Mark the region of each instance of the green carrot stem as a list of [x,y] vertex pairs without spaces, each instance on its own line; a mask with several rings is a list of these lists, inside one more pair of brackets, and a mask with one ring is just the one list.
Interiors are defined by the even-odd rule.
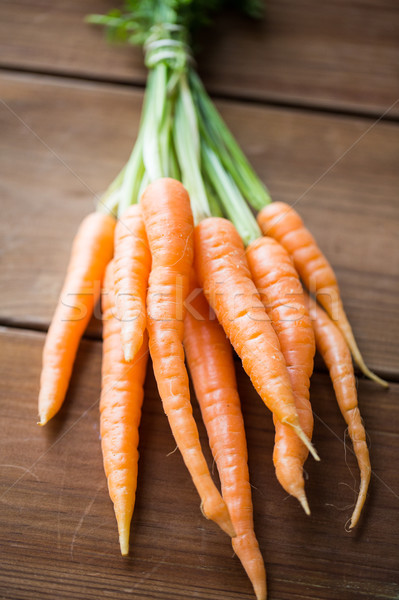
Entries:
[[117,212],[118,200],[119,202],[118,196],[119,190],[125,174],[126,168],[126,164],[118,174],[108,187],[106,191],[102,195],[99,200],[95,209],[99,212],[107,213],[116,216]]
[[139,183],[138,201],[139,201],[146,188],[151,182],[149,176],[147,172],[144,172],[143,176]]
[[162,150],[159,136],[164,118],[165,114],[165,109],[167,78],[167,66],[160,62],[149,75],[149,84],[153,86],[149,92],[149,104],[148,109],[150,117],[145,123],[143,137],[143,161],[151,182],[166,175],[166,165],[165,156],[162,156]]
[[195,71],[190,69],[190,82],[195,93],[195,97],[198,103],[198,111],[203,132],[213,143],[218,151],[219,157],[224,165],[234,179],[241,192],[248,202],[257,210],[259,210],[271,202],[271,198],[266,188],[255,173],[244,154],[207,93],[199,77]]
[[213,186],[217,193],[224,210],[231,221],[232,221],[246,246],[256,239],[262,236],[262,234],[252,213],[231,176],[225,170],[218,157],[204,141],[201,146],[201,150],[204,168]]
[[225,213],[223,211],[221,204],[217,195],[212,185],[206,172],[204,170],[202,174],[203,178],[209,206],[212,216],[219,217],[225,217]]
[[139,135],[130,158],[126,166],[126,170],[119,193],[119,197],[118,216],[120,217],[130,205],[136,203],[138,200],[138,189],[139,183],[144,173],[144,166],[142,152],[143,146],[142,135]]
[[200,148],[198,126],[197,118],[190,90],[185,75],[182,74],[178,95],[176,100],[175,113],[173,132],[173,139],[177,157],[182,177],[182,181],[189,192],[195,224],[211,215],[204,183],[201,175],[200,162]]
[[270,196],[250,165],[204,88],[199,77],[192,67],[193,61],[188,43],[189,32],[197,20],[190,3],[184,0],[172,4],[151,0],[152,9],[144,5],[131,12],[112,11],[107,17],[92,17],[89,21],[107,26],[107,31],[118,39],[144,45],[145,61],[149,71],[140,127],[135,146],[124,169],[102,198],[106,209],[121,216],[129,205],[138,201],[146,185],[157,178],[168,176],[182,180],[190,195],[195,223],[211,215],[225,215],[233,221],[246,245],[261,235],[248,203],[258,210],[270,202]]

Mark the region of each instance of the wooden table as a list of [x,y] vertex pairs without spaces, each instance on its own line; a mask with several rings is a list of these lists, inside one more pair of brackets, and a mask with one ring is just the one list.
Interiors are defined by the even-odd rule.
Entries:
[[[107,46],[101,31],[83,24],[85,13],[106,11],[114,4],[108,0],[0,0],[1,194],[0,346],[2,371],[0,382],[0,497],[0,598],[10,600],[43,598],[84,599],[252,599],[252,589],[226,537],[200,515],[198,498],[175,446],[149,369],[141,430],[138,496],[132,527],[131,556],[120,558],[113,509],[107,493],[100,452],[98,413],[101,350],[100,323],[94,319],[82,344],[65,406],[45,430],[36,427],[36,402],[43,340],[61,285],[72,238],[78,224],[125,161],[137,131],[145,76],[140,50]],[[287,498],[274,476],[271,460],[273,433],[271,420],[237,361],[237,372],[248,438],[256,530],[267,567],[270,599],[366,600],[399,598],[399,478],[397,469],[399,446],[399,305],[398,301],[399,249],[399,149],[398,4],[393,0],[372,0],[322,3],[315,0],[268,0],[266,20],[257,24],[229,15],[204,37],[198,66],[222,113],[275,199],[298,203],[298,208],[335,268],[358,342],[370,367],[392,382],[388,392],[359,377],[358,393],[367,430],[374,473],[361,526],[349,534],[345,529],[359,484],[356,466],[326,371],[318,359],[311,389],[315,418],[314,442],[323,462],[307,461],[306,468],[312,516],[306,519],[294,498]],[[194,397],[194,410],[209,465],[212,461]]]

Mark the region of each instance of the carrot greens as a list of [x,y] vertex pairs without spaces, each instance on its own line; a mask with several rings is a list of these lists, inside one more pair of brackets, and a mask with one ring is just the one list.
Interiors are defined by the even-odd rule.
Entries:
[[[146,186],[159,177],[172,177],[181,180],[189,192],[196,224],[208,216],[220,216],[224,214],[233,220],[246,245],[262,234],[246,202],[258,210],[270,202],[270,197],[264,185],[256,175],[207,93],[195,69],[191,47],[192,37],[199,25],[209,24],[212,13],[230,3],[219,0],[144,0],[126,0],[124,10],[113,10],[107,15],[90,15],[87,22],[105,26],[108,39],[143,46],[145,63],[149,71],[139,132],[133,151],[124,169],[101,200],[104,209],[122,215],[129,205],[137,203]],[[233,3],[253,18],[261,14],[262,2],[247,0]]]

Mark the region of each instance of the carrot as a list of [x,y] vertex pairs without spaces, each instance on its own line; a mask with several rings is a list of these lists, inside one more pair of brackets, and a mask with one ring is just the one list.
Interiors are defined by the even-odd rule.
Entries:
[[277,419],[291,427],[318,460],[317,454],[308,438],[301,429],[285,361],[280,349],[279,341],[262,303],[249,271],[241,238],[232,223],[225,219],[214,217],[201,221],[195,231],[195,259],[196,271],[208,301],[214,310],[218,319],[243,363],[244,368],[262,399]]
[[58,412],[64,400],[71,375],[74,361],[80,340],[89,322],[100,294],[101,284],[106,266],[112,257],[115,220],[106,214],[96,212],[88,215],[81,224],[73,242],[67,273],[55,313],[52,320],[46,339],[43,352],[43,365],[41,375],[39,398],[39,424],[44,425]]
[[114,261],[116,306],[118,317],[121,322],[121,339],[126,361],[131,361],[137,353],[141,346],[146,325],[146,298],[148,279],[151,267],[151,257],[140,205],[131,205],[123,214],[115,229],[115,252]]
[[228,507],[236,534],[232,541],[233,547],[252,583],[258,600],[264,600],[266,596],[266,577],[264,564],[254,531],[252,502],[247,461],[247,446],[243,418],[238,394],[231,346],[222,328],[214,316],[210,314],[210,308],[202,292],[200,292],[193,272],[191,282],[191,291],[195,296],[186,313],[184,324],[184,347],[196,395],[207,431],[213,456],[217,465],[221,482],[223,497]]
[[363,359],[356,342],[350,325],[345,313],[336,277],[331,266],[297,212],[290,206],[282,202],[273,202],[260,211],[258,215],[258,222],[264,234],[273,237],[283,245],[292,257],[296,268],[306,287],[311,291],[317,294],[317,299],[332,319],[336,322],[344,337],[358,366],[364,374],[384,387],[388,387],[388,383],[383,380],[369,370]]
[[[310,440],[313,430],[313,416],[309,396],[310,377],[313,371],[313,359],[315,351],[315,341],[311,322],[305,304],[302,286],[294,266],[286,250],[272,238],[263,237],[250,244],[247,249],[247,259],[252,276],[268,315],[279,339],[281,350],[286,362],[301,427]],[[308,450],[291,429],[274,418],[276,432],[273,458],[276,470],[276,476],[284,489],[299,500],[306,513],[310,514],[304,488],[303,466],[308,454]]]
[[147,326],[149,334],[149,345],[159,392],[175,439],[201,499],[201,508],[206,517],[213,520],[230,535],[234,535],[234,531],[226,505],[212,480],[201,448],[197,427],[192,414],[188,377],[184,362],[183,339],[184,303],[189,287],[189,278],[193,257],[193,221],[188,194],[180,182],[172,179],[161,178],[149,185],[142,196],[141,203],[153,263],[149,281],[149,288],[147,296]]
[[308,296],[306,296],[309,311],[315,335],[317,348],[322,356],[325,363],[328,368],[340,410],[348,426],[348,430],[353,446],[360,472],[360,488],[357,501],[351,519],[350,528],[354,528],[358,521],[365,502],[371,475],[371,468],[365,432],[358,405],[356,382],[350,353],[342,333],[321,307]]
[[138,354],[130,364],[125,362],[121,342],[121,324],[115,315],[114,272],[114,260],[107,267],[102,298],[103,316],[103,340],[102,385],[100,407],[101,440],[104,468],[107,479],[110,496],[113,503],[118,526],[120,546],[122,555],[127,555],[129,551],[129,531],[135,503],[138,467],[138,432],[141,415],[141,408],[144,394],[143,390],[148,356],[148,339],[145,331],[142,344]]

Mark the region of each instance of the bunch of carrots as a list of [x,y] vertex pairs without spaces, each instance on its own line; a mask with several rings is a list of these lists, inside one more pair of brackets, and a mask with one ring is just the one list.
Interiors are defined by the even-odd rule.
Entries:
[[[103,317],[103,352],[100,412],[103,461],[118,526],[121,554],[128,555],[130,526],[135,502],[137,480],[139,428],[147,361],[150,354],[163,407],[178,447],[200,497],[202,515],[218,524],[231,538],[234,549],[248,575],[258,600],[266,599],[266,570],[254,531],[245,432],[237,388],[232,349],[236,352],[260,397],[273,415],[275,429],[274,462],[277,479],[285,490],[299,500],[306,514],[310,514],[302,470],[309,453],[320,460],[311,442],[313,422],[309,391],[316,345],[328,367],[341,413],[346,421],[360,471],[360,489],[349,527],[357,525],[367,494],[371,470],[364,427],[359,412],[352,356],[364,374],[385,386],[364,364],[345,313],[333,269],[295,210],[282,202],[272,202],[204,89],[193,67],[188,34],[217,1],[128,0],[125,12],[115,11],[106,16],[92,16],[89,21],[106,25],[111,36],[144,45],[146,62],[150,70],[139,134],[129,160],[99,202],[97,211],[85,217],[76,235],[62,292],[45,342],[39,399],[39,423],[44,426],[59,410],[65,397],[79,343],[101,294]],[[215,486],[201,448],[197,426],[192,414],[187,367],[190,373],[220,477],[221,494]],[[243,6],[253,12],[256,3],[246,1]],[[259,211],[256,220],[249,205]]]

